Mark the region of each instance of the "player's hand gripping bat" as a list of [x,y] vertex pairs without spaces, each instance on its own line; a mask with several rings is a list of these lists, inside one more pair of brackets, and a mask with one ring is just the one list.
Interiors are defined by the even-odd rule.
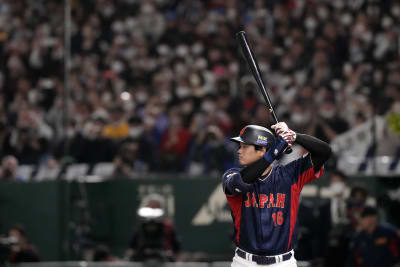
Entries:
[[[275,124],[279,122],[277,117],[274,111],[269,95],[267,91],[257,62],[251,49],[249,45],[246,37],[246,33],[243,31],[239,31],[236,35],[238,41],[249,66],[260,90],[267,105],[267,107],[272,116],[275,123]],[[292,150],[290,147],[284,151],[288,154],[292,152]]]

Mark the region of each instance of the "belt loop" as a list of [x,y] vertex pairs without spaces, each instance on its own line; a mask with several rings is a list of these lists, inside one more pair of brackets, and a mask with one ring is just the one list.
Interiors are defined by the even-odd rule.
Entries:
[[277,262],[282,262],[283,260],[282,255],[277,255],[276,258],[277,258]]

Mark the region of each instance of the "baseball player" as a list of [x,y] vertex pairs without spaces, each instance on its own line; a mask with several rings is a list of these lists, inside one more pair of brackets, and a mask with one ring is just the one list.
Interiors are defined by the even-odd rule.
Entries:
[[[314,137],[303,134],[296,133],[288,128],[285,122],[280,122],[270,127],[276,132],[277,138],[269,129],[255,125],[249,125],[240,130],[240,135],[230,139],[239,143],[238,156],[239,162],[242,168],[234,168],[227,170],[223,176],[223,188],[230,206],[234,225],[234,240],[237,246],[231,267],[254,266],[269,266],[274,267],[297,266],[293,250],[296,241],[297,223],[297,214],[300,194],[303,186],[307,183],[320,177],[323,172],[323,165],[328,159],[332,152],[328,144]],[[275,160],[281,157],[285,150],[295,142],[308,151],[304,156],[285,165],[271,165]]]

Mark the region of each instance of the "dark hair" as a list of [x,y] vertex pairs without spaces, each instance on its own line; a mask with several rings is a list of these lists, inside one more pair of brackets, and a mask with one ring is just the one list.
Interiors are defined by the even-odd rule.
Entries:
[[375,207],[369,206],[365,206],[363,210],[360,215],[363,218],[369,216],[376,216],[377,214],[377,209]]
[[366,199],[369,194],[368,190],[362,185],[358,184],[356,184],[352,186],[350,193],[350,197],[354,198],[357,194],[361,194]]
[[254,146],[256,151],[258,151],[262,150],[263,146],[256,145],[252,145]]

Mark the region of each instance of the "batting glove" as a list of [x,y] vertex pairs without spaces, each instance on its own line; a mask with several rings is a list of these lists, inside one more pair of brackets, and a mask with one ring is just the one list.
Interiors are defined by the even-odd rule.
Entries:
[[277,135],[282,137],[288,144],[289,146],[293,146],[292,145],[296,139],[296,134],[293,130],[289,129],[286,123],[284,122],[280,122],[276,124],[271,126],[272,129],[275,130],[275,131]]
[[268,149],[268,150],[264,155],[265,160],[271,164],[272,164],[272,162],[278,159],[280,159],[283,153],[289,145],[287,141],[281,136],[279,136],[276,140],[275,145]]

